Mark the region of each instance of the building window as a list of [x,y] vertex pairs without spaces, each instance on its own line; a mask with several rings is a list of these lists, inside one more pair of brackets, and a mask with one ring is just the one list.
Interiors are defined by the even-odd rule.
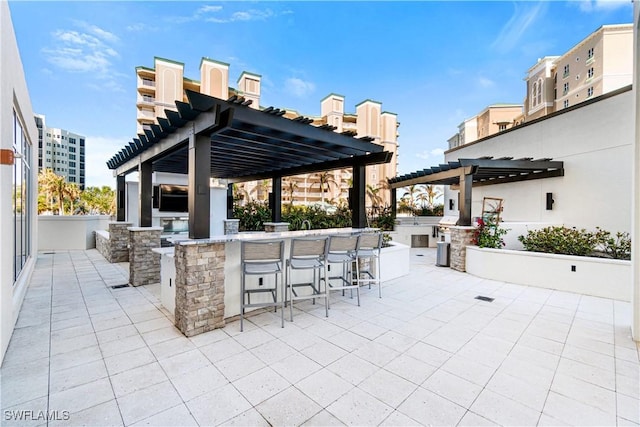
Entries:
[[593,87],[589,87],[587,90],[587,96],[588,98],[593,96],[594,91]]
[[69,167],[76,167],[76,162],[74,162],[70,161],[69,163]]
[[564,65],[563,78],[566,78],[570,73],[570,68],[569,64]]
[[72,175],[76,175],[76,170],[74,169],[69,169],[69,174]]
[[76,148],[74,147],[69,147],[69,152],[74,153],[76,152]]
[[33,216],[33,211],[30,203],[31,187],[31,171],[30,158],[31,147],[23,131],[23,127],[14,110],[13,115],[13,148],[16,153],[21,155],[15,157],[13,168],[12,204],[13,212],[13,235],[14,239],[13,252],[14,257],[13,270],[13,279],[14,285],[19,276],[27,260],[31,254],[31,220]]
[[73,144],[77,143],[76,142],[75,138],[71,138],[70,136],[69,141],[69,143]]
[[568,100],[564,100],[563,104],[563,108],[568,108],[569,106],[569,100],[567,99]]
[[69,159],[71,160],[75,160],[76,158],[77,157],[73,154],[69,154]]
[[68,179],[69,182],[71,183],[75,183],[76,181],[75,177],[74,176],[70,176]]
[[565,82],[563,88],[563,95],[566,95],[569,91],[569,83],[567,82]]
[[586,78],[593,78],[594,74],[594,69],[593,67],[588,69],[588,77]]
[[507,124],[502,123],[498,125],[499,129],[499,131],[503,131],[507,129]]
[[587,59],[592,59],[594,56],[594,49],[593,47],[589,49],[587,55]]
[[531,107],[533,108],[537,106],[537,90],[538,82],[534,82],[533,85],[531,93]]
[[538,105],[542,103],[542,95],[543,81],[541,77],[538,81],[538,83],[536,95],[536,105]]

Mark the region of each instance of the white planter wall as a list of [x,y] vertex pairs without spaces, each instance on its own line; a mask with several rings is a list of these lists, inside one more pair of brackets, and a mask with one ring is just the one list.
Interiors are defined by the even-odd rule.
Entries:
[[[467,273],[483,278],[523,285],[564,291],[630,302],[632,292],[631,269],[630,261],[540,253],[499,249],[479,248],[475,246],[467,246],[466,259],[466,267]],[[574,266],[576,271],[571,271]]]
[[382,249],[380,258],[381,266],[380,264],[381,269],[380,273],[382,282],[393,280],[406,275],[409,273],[410,257],[410,247],[400,243],[391,241],[389,247]]

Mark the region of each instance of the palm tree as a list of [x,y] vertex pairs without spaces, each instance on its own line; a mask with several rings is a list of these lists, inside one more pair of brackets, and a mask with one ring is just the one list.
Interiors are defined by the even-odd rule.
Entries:
[[256,193],[256,200],[264,201],[268,200],[268,195],[270,191],[271,187],[271,180],[265,179],[257,182],[255,187],[251,191],[251,193]]
[[292,207],[294,200],[294,195],[295,191],[297,191],[299,186],[298,185],[292,178],[287,178],[285,182],[285,190],[286,192],[289,196],[289,203]]
[[372,209],[376,209],[379,208],[383,201],[381,196],[379,194],[381,187],[373,187],[372,185],[368,184],[366,186],[366,194],[369,199],[370,200]]
[[116,206],[116,200],[115,191],[108,186],[103,186],[101,187],[88,187],[82,192],[80,197],[86,211],[93,214],[102,214],[111,215],[115,214]]
[[57,175],[50,169],[45,169],[40,172],[38,179],[39,185],[42,192],[46,194],[49,202],[49,207],[53,208],[54,200],[57,200],[58,215],[63,215],[64,211],[64,204],[65,190],[64,188],[66,183],[64,177]]
[[323,172],[319,172],[315,174],[319,179],[319,186],[321,193],[321,198],[323,205],[325,200],[325,189],[329,191],[331,185],[337,186],[334,175],[327,171]]
[[407,187],[406,186],[407,191],[405,193],[401,198],[401,199],[405,200],[407,205],[410,209],[411,209],[412,213],[415,208],[416,195],[420,192],[420,186],[415,184]]
[[440,189],[434,185],[425,185],[424,188],[424,194],[425,194],[430,208],[433,208],[435,200],[439,197],[442,193]]
[[74,214],[74,205],[75,201],[79,200],[81,193],[81,191],[77,184],[73,183],[65,183],[64,190],[65,197],[69,202],[69,214],[72,215]]

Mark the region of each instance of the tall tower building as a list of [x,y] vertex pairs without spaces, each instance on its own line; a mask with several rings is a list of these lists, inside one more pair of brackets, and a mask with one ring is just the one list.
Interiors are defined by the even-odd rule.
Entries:
[[36,126],[38,130],[38,171],[48,168],[58,175],[63,176],[67,182],[77,184],[82,191],[85,187],[85,136],[70,132],[64,129],[50,127],[46,126],[46,120],[44,115],[35,115]]

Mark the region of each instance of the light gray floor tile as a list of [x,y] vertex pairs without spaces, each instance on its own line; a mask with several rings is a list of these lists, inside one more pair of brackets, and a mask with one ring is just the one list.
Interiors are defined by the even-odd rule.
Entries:
[[432,392],[422,388],[419,388],[399,406],[398,411],[421,423],[423,425],[456,425],[466,412],[465,408],[459,406],[450,401],[439,396]]
[[172,383],[177,390],[184,401],[188,401],[193,399],[215,389],[223,386],[229,384],[229,381],[220,373],[218,369],[213,366],[205,366],[172,378]]
[[226,338],[200,348],[200,351],[212,362],[214,363],[246,351],[246,349],[232,338]]
[[343,357],[347,354],[347,351],[325,340],[321,340],[302,350],[299,352],[323,366],[326,366]]
[[92,382],[51,394],[50,397],[49,407],[61,411],[66,410],[72,413],[76,413],[94,406],[114,399],[113,391],[110,382],[108,378],[103,378]]
[[267,421],[270,425],[300,425],[322,409],[320,406],[300,391],[294,387],[290,387],[258,405],[256,408]]
[[210,426],[222,424],[243,413],[253,407],[230,383],[207,393],[185,403],[190,412],[195,418],[199,425],[203,425]]
[[468,411],[464,416],[460,422],[459,421],[458,427],[466,427],[493,426],[497,425],[495,423],[470,411]]
[[69,420],[60,420],[49,423],[49,426],[93,426],[97,427],[124,426],[123,422],[116,400],[114,399],[108,401],[74,413],[69,413]]
[[323,407],[327,407],[332,402],[333,402],[353,388],[355,386],[341,378],[326,368],[325,368],[298,382],[295,387]]
[[167,409],[181,404],[182,400],[173,386],[169,381],[160,383],[123,396],[117,399],[123,419],[126,425],[132,424],[160,413]]
[[387,405],[393,408],[397,408],[407,397],[417,389],[416,384],[410,382],[392,373],[385,370],[379,370],[359,384],[358,388],[375,397]]
[[157,414],[132,424],[132,426],[168,427],[177,426],[185,427],[198,426],[198,424],[189,411],[185,404],[181,404],[163,411]]
[[253,355],[251,351],[247,350],[243,352],[215,363],[215,365],[220,372],[230,381],[235,381],[261,369],[266,366],[260,359]]
[[289,387],[290,383],[269,367],[265,367],[234,382],[233,384],[240,393],[254,406],[255,406]]
[[151,351],[146,347],[131,351],[115,355],[104,359],[109,375],[113,375],[155,362],[156,359]]
[[159,362],[165,372],[171,379],[206,366],[210,366],[211,364],[207,358],[198,350],[192,350],[165,359],[159,360]]
[[110,377],[115,396],[118,398],[123,396],[146,388],[165,381],[168,379],[163,370],[157,362],[153,362],[148,364],[125,371]]
[[616,414],[611,414],[555,392],[550,390],[543,412],[543,413],[560,420],[570,425],[594,426],[611,425],[615,425],[616,421]]
[[346,425],[326,410],[322,410],[316,414],[302,424],[303,426],[314,427],[322,427],[329,426],[334,427],[343,426]]
[[540,412],[532,409],[515,401],[487,389],[485,389],[480,394],[473,404],[469,409],[473,412],[481,416],[501,425],[536,425]]
[[435,393],[465,408],[469,408],[470,406],[480,393],[482,391],[482,387],[468,381],[444,370],[440,369],[433,373],[422,385],[422,387]]
[[303,355],[299,353],[295,353],[290,356],[275,363],[269,366],[292,384],[294,384],[320,370],[322,366]]
[[338,419],[348,425],[375,425],[379,424],[393,412],[393,408],[385,404],[358,388],[354,388],[340,397],[325,409],[332,414]]
[[78,386],[84,384],[92,382],[96,380],[108,377],[108,373],[105,364],[102,359],[79,366],[70,368],[63,370],[50,372],[49,387],[50,393],[54,393]]
[[252,408],[221,424],[221,426],[235,426],[244,427],[248,426],[257,427],[270,427],[270,425],[260,413],[256,409]]

